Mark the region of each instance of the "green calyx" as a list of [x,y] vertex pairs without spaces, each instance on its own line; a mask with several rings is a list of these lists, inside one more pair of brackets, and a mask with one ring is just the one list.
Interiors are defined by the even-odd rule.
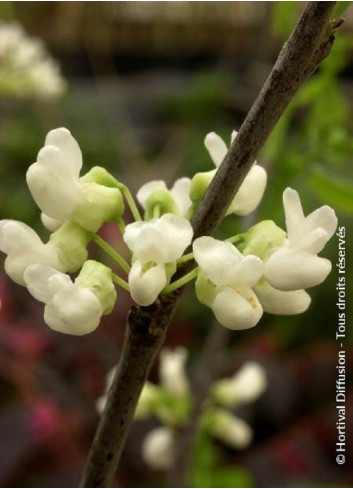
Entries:
[[189,196],[195,206],[203,197],[215,174],[217,170],[212,170],[207,172],[200,172],[195,174],[191,181],[190,187],[190,191]]
[[112,278],[112,273],[111,269],[100,263],[93,260],[87,260],[84,264],[79,275],[78,276],[75,281],[80,287],[92,289],[102,306],[103,314],[107,314],[111,313],[115,303],[117,295]]
[[204,272],[200,271],[198,274],[195,284],[196,295],[199,301],[206,306],[211,307],[217,294],[217,287],[209,280]]
[[263,259],[265,259],[270,251],[274,248],[282,246],[286,239],[286,232],[280,228],[271,220],[266,220],[260,222],[249,229],[243,236],[243,243],[237,247],[245,255],[255,255]]
[[155,210],[157,207],[160,216],[166,213],[179,214],[179,210],[173,198],[170,193],[166,190],[160,189],[152,192],[147,198],[146,205],[145,220],[149,220],[155,217]]
[[88,243],[92,238],[92,234],[81,227],[75,221],[66,221],[58,230],[51,234],[49,242],[52,245],[59,251],[60,260],[66,272],[72,273],[78,270],[87,259],[88,255],[87,248]]
[[80,226],[92,232],[96,232],[101,227],[104,222],[112,221],[116,221],[120,219],[124,211],[124,206],[122,194],[118,188],[114,188],[91,182],[91,183],[82,183],[83,198],[84,197],[82,202],[75,210],[73,218]]
[[119,188],[121,184],[105,169],[103,167],[95,166],[90,171],[80,178],[80,182],[85,183],[95,183],[107,187],[115,188]]

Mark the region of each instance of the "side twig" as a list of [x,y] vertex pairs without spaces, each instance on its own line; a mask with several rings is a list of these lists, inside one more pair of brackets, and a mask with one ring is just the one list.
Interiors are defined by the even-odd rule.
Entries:
[[[329,53],[334,40],[333,29],[336,25],[329,29],[329,18],[336,2],[308,2],[291,36],[282,49],[275,65],[264,86],[242,125],[236,138],[215,176],[192,220],[195,238],[212,232],[218,224],[245,177],[257,155],[285,108],[300,86]],[[171,294],[158,299],[155,304],[147,308],[133,308],[129,316],[122,355],[92,447],[81,483],[82,487],[110,487],[133,416],[140,393],[156,355],[163,341],[180,292],[176,291]]]

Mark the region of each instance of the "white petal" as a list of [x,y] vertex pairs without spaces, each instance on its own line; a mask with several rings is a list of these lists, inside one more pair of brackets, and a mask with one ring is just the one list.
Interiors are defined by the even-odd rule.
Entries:
[[61,221],[67,220],[82,198],[79,183],[72,180],[66,173],[66,166],[62,164],[62,156],[60,152],[56,147],[48,146],[41,150],[38,156],[38,163],[31,165],[27,172],[27,183],[33,198],[40,209],[46,214],[52,218]]
[[58,147],[62,153],[67,165],[70,169],[72,176],[78,178],[80,171],[82,167],[82,154],[79,146],[77,142],[73,137],[68,129],[64,128],[59,128],[51,131],[46,135],[45,145],[50,145]]
[[281,248],[272,255],[265,264],[265,276],[267,280],[274,288],[285,291],[290,291],[304,289],[313,287],[323,282],[331,271],[332,266],[330,261],[312,254],[298,251],[287,248]]
[[61,288],[54,296],[51,302],[46,305],[44,315],[44,319],[47,325],[52,329],[59,332],[80,336],[90,333],[98,327],[102,313],[101,304],[93,292],[87,288],[81,288],[75,284],[70,286]]
[[66,287],[72,284],[70,277],[49,266],[45,265],[34,264],[27,267],[24,273],[24,279],[27,287],[31,295],[41,302],[48,303],[53,297],[62,287]]
[[137,221],[126,226],[123,238],[125,242],[129,248],[132,252],[135,252],[135,247],[137,242],[140,238],[141,231],[147,226],[151,224],[141,221]]
[[51,232],[53,232],[59,229],[63,223],[62,221],[59,221],[52,218],[43,213],[41,213],[41,219],[42,223],[46,229],[47,229]]
[[267,179],[267,174],[264,168],[255,164],[249,171],[227,211],[227,214],[233,213],[242,216],[247,215],[254,211],[261,201],[266,187]]
[[299,195],[297,191],[288,187],[283,193],[283,201],[286,223],[287,232],[289,241],[293,242],[301,236],[301,231],[304,225],[304,219],[305,219]]
[[222,162],[228,150],[227,146],[221,137],[216,134],[217,133],[212,132],[212,133],[207,134],[206,139],[205,137],[204,143],[216,167],[218,167]]
[[209,279],[216,285],[221,286],[228,285],[232,271],[238,266],[243,257],[239,251],[231,243],[218,240],[204,235],[203,237],[196,239],[193,244],[193,250],[196,261],[200,267],[206,274]]
[[245,363],[239,371],[234,376],[232,380],[233,389],[234,395],[238,402],[251,402],[257,399],[265,390],[267,386],[267,382],[266,373],[263,367],[259,363],[249,361]]
[[274,288],[266,281],[261,281],[255,288],[254,290],[265,312],[278,315],[293,315],[302,313],[306,311],[310,305],[311,301],[310,295],[305,290],[285,291],[281,291]]
[[174,397],[178,397],[188,394],[189,386],[185,371],[185,366],[188,354],[186,348],[180,347],[173,350],[165,349],[162,350],[160,356],[160,362],[159,375],[162,388]]
[[239,287],[238,292],[228,287],[226,287],[219,292],[216,297],[212,306],[212,309],[218,321],[224,326],[233,330],[241,330],[253,327],[258,323],[261,318],[263,311],[261,305],[256,296],[250,288],[244,287]]
[[190,191],[191,179],[184,177],[177,180],[174,184],[170,192],[174,199],[180,211],[180,216],[186,216],[189,209],[192,203],[189,195]]
[[230,446],[237,449],[244,449],[249,445],[252,439],[253,435],[252,429],[250,427],[246,422],[239,418],[232,415],[228,412],[224,410],[218,409],[215,413],[215,421],[211,427],[211,434]]
[[140,261],[136,259],[131,269],[129,275],[129,282],[132,299],[138,304],[142,306],[148,306],[154,302],[167,283],[167,279],[165,269],[163,265],[158,265],[148,269],[145,272]]
[[168,263],[168,253],[169,251],[165,242],[166,238],[161,231],[157,229],[153,224],[149,225],[147,224],[141,232],[139,238],[136,242],[134,248],[134,252],[136,256],[141,262],[145,264],[151,262],[159,264]]
[[163,235],[163,240],[160,245],[165,251],[167,255],[166,258],[166,263],[172,262],[181,257],[186,248],[192,243],[193,231],[191,224],[187,219],[169,213],[164,215],[154,223],[155,227]]
[[243,366],[232,378],[221,379],[214,384],[213,391],[218,402],[224,406],[230,408],[237,407],[239,404],[252,402],[258,398],[265,390],[267,386],[267,382],[266,373],[263,367],[259,364],[255,362],[246,362]]
[[317,228],[304,235],[299,239],[294,242],[295,243],[290,243],[290,247],[300,251],[307,252],[312,254],[316,254],[320,252],[324,247],[328,240],[328,234],[323,228]]
[[173,461],[174,441],[174,437],[172,432],[169,428],[161,427],[150,431],[143,441],[142,450],[142,456],[147,465],[154,469],[161,470],[166,470],[172,465]]
[[35,246],[42,245],[40,238],[34,230],[25,224],[21,222],[13,220],[0,220],[0,250],[5,253],[10,254],[15,254],[23,252],[29,248]]
[[251,287],[255,286],[263,275],[264,265],[262,261],[259,257],[251,255],[247,255],[241,259],[240,263],[234,267],[229,276],[228,283],[227,285],[231,285],[233,287],[240,285],[247,285]]
[[332,208],[328,206],[323,206],[314,211],[305,218],[305,227],[308,232],[316,228],[320,228],[325,230],[327,234],[327,241],[333,236],[336,230],[338,222],[337,216]]
[[146,202],[151,193],[157,190],[167,190],[167,187],[164,181],[160,180],[155,180],[157,181],[151,181],[143,185],[139,190],[136,195],[138,201],[145,210],[146,208]]

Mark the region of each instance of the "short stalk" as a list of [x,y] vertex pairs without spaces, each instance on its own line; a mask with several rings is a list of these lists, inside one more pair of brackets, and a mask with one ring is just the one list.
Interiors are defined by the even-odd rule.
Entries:
[[117,275],[115,274],[114,273],[112,277],[114,282],[119,286],[128,292],[130,292],[129,284],[123,279]]
[[233,243],[237,242],[241,240],[245,234],[243,233],[241,234],[239,234],[226,239],[225,241],[232,243]]
[[118,252],[103,239],[99,236],[95,235],[93,239],[95,243],[111,257],[127,274],[130,270],[130,266]]
[[191,271],[184,276],[172,283],[165,287],[163,293],[167,294],[176,290],[183,286],[194,279],[197,276],[198,272],[198,267],[197,267]]
[[194,259],[194,255],[191,251],[191,253],[189,253],[183,256],[177,260],[177,263],[180,264],[184,263],[193,259]]
[[117,220],[117,224],[119,228],[122,235],[125,233],[125,224],[122,218],[120,218]]

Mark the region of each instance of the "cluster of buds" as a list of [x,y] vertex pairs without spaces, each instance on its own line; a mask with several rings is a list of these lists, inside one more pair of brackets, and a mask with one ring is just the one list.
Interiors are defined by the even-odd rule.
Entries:
[[[324,281],[331,269],[330,261],[317,255],[336,231],[337,217],[331,207],[323,206],[305,217],[298,194],[295,190],[287,188],[283,195],[287,232],[281,229],[272,221],[261,221],[246,232],[223,241],[205,235],[193,241],[193,253],[183,254],[192,243],[193,231],[190,220],[196,207],[212,180],[216,170],[196,174],[192,179],[184,178],[177,180],[170,191],[164,181],[153,181],[141,186],[136,198],[144,210],[143,220],[129,189],[101,167],[94,167],[85,175],[80,175],[83,162],[80,147],[67,129],[59,128],[49,132],[35,163],[30,166],[27,172],[28,187],[41,212],[42,223],[51,233],[49,240],[44,244],[37,234],[24,223],[10,220],[0,221],[0,250],[7,254],[5,270],[14,281],[27,287],[30,293],[45,304],[44,320],[52,329],[74,335],[90,334],[98,325],[101,315],[111,313],[116,297],[115,283],[128,291],[139,306],[148,306],[157,300],[160,294],[168,294],[196,277],[196,294],[200,302],[211,308],[219,322],[229,329],[238,330],[250,328],[258,323],[264,311],[273,314],[300,314],[309,307],[311,299],[305,290]],[[247,215],[257,207],[264,192],[267,178],[266,171],[255,162],[230,205],[227,214]],[[132,255],[130,264],[113,248],[96,234],[104,223],[116,222]],[[87,245],[91,240],[95,241],[127,275],[127,280],[100,263],[88,259]],[[227,146],[219,136],[211,132],[205,139],[205,145],[216,166],[220,164],[227,151]],[[173,282],[173,277],[179,266],[193,258],[199,266]],[[123,222],[124,201],[130,208],[135,221],[127,225]],[[79,272],[73,283],[67,274]],[[233,131],[232,142],[237,135]]]
[[49,99],[60,96],[66,88],[66,84],[61,74],[58,63],[48,54],[42,41],[38,39],[29,37],[19,23],[8,23],[2,22],[0,25],[0,94],[18,97],[36,97]]
[[[192,406],[191,388],[186,374],[185,367],[187,359],[187,352],[182,346],[173,350],[163,349],[160,354],[159,373],[160,384],[146,383],[141,394],[135,415],[136,420],[144,419],[150,416],[155,416],[161,421],[161,426],[150,431],[146,436],[142,445],[142,456],[147,465],[154,469],[161,470],[166,470],[172,465],[174,457],[176,438],[179,430],[187,423],[190,418]],[[267,386],[266,374],[262,366],[254,362],[247,362],[233,377],[219,380],[210,386],[208,398],[198,422],[200,431],[234,449],[246,449],[251,442],[253,434],[251,428],[246,421],[233,414],[232,410],[243,404],[254,402],[265,390]],[[97,411],[102,412],[106,402],[107,394],[113,378],[114,370],[107,375],[106,392],[97,402]]]

